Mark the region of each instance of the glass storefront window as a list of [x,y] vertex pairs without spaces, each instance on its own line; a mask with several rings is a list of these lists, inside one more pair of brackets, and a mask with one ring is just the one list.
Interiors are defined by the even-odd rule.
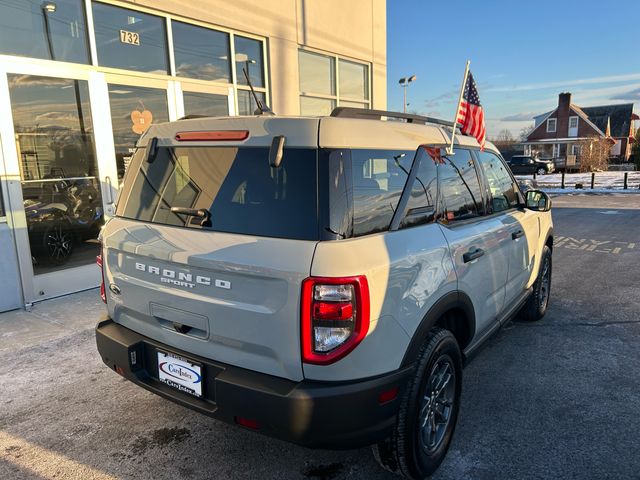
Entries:
[[88,84],[83,81],[26,75],[8,74],[13,119],[18,149],[23,199],[33,266],[35,275],[93,263],[100,247],[95,239],[104,221],[99,179],[94,143]]
[[322,116],[329,115],[335,106],[335,100],[300,96],[300,113],[304,116]]
[[85,18],[82,0],[57,0],[53,1],[31,0],[0,0],[0,53],[76,63],[89,64],[89,53]]
[[145,132],[152,123],[159,123],[169,121],[168,111],[167,94],[166,90],[118,85],[109,85],[109,96],[118,176],[118,180],[122,179],[135,148],[136,143],[141,134]]
[[238,36],[234,36],[235,56],[237,83],[241,85],[248,85],[242,69],[248,67],[249,76],[253,86],[259,88],[264,87],[263,63],[262,48],[262,42],[260,41]]
[[231,75],[229,45],[229,34],[176,21],[172,21],[172,28],[176,75],[179,76],[221,82],[230,83]]
[[304,93],[330,95],[335,95],[335,63],[334,58],[327,56],[300,50],[299,57],[300,92]]
[[167,38],[164,18],[136,11],[97,2],[92,2],[93,15],[98,61],[99,65],[109,67],[160,74],[168,74]]
[[340,97],[346,97],[356,99],[368,100],[369,96],[368,91],[368,69],[367,65],[355,63],[350,61],[340,60],[339,65],[340,91]]
[[[257,108],[256,103],[250,91],[246,90],[237,90],[238,104],[238,115],[254,115]],[[266,103],[265,94],[261,92],[256,92],[257,97],[261,102],[264,106]]]
[[228,101],[228,97],[223,95],[189,92],[183,92],[184,108],[185,115],[223,116],[229,115]]

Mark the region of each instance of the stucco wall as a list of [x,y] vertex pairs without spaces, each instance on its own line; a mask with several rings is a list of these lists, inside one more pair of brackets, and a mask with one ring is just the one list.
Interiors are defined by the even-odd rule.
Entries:
[[386,0],[232,0],[208,0],[204,1],[184,0],[137,0],[127,2],[211,24],[266,37],[268,42],[272,107],[276,113],[299,115],[298,48],[302,46],[340,55],[372,64],[372,108],[386,109]]

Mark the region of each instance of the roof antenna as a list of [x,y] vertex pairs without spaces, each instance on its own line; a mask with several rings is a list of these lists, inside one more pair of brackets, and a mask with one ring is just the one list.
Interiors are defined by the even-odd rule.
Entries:
[[242,70],[249,86],[257,106],[257,108],[254,114],[263,115],[276,115],[268,106],[263,104],[258,98],[255,92],[251,82],[247,70],[246,65]]

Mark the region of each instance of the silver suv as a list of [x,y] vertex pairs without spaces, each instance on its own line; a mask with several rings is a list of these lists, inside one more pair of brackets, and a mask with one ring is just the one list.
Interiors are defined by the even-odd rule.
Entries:
[[501,325],[518,313],[530,321],[544,316],[550,294],[552,238],[551,202],[545,193],[531,189],[524,197],[498,150],[489,143],[482,152],[474,138],[459,135],[453,156],[446,153],[452,127],[431,118],[338,108],[329,118],[294,118],[267,116],[190,119],[152,126],[142,139],[128,169],[115,215],[102,231],[103,298],[109,313],[96,327],[97,345],[104,362],[125,378],[163,397],[217,419],[307,447],[346,448],[374,445],[374,454],[383,467],[411,478],[424,478],[439,466],[451,441],[459,411],[463,361]]

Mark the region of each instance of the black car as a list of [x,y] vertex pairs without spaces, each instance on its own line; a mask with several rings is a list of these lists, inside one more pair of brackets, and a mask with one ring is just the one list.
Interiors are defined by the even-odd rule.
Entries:
[[507,162],[514,174],[535,174],[542,175],[554,172],[554,163],[551,161],[541,160],[529,155],[515,155]]

